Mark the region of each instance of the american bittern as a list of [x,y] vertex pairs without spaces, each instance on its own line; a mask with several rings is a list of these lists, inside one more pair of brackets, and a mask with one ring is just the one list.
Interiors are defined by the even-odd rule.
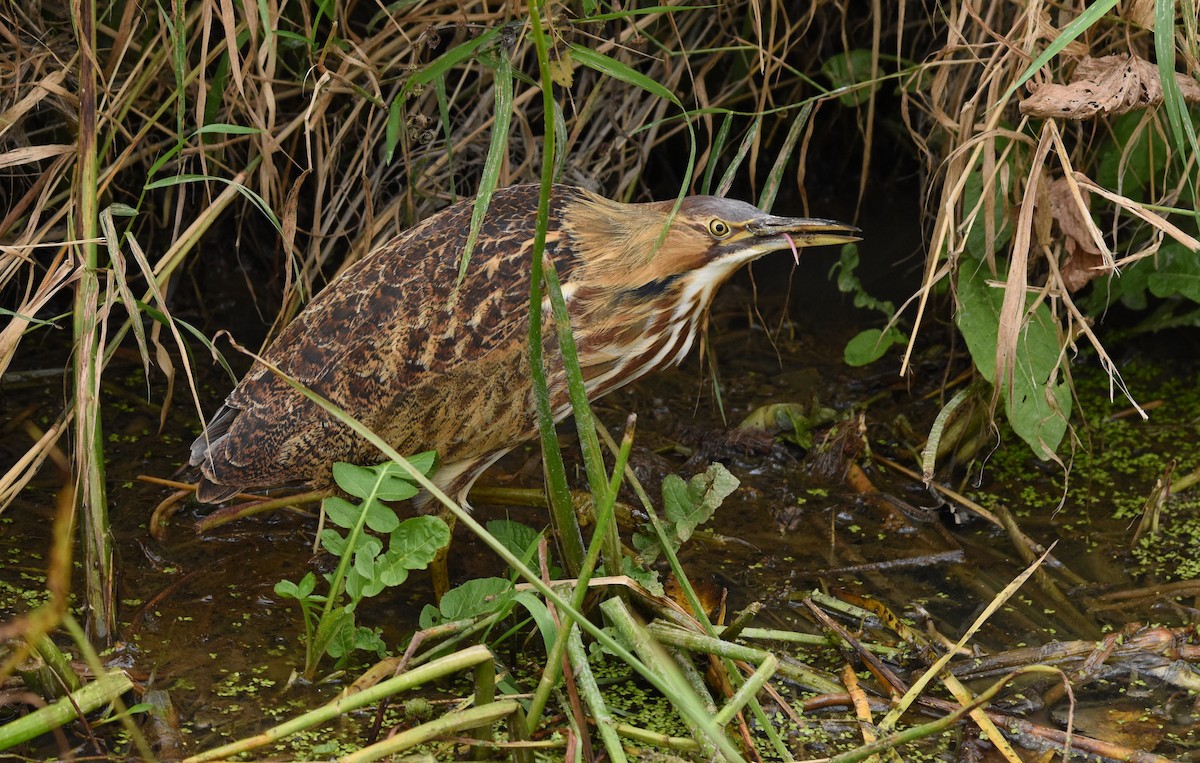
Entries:
[[[353,415],[402,453],[436,450],[442,462],[434,480],[447,494],[462,499],[480,473],[506,452],[536,434],[535,408],[527,359],[529,264],[534,238],[539,186],[522,184],[495,192],[464,281],[454,291],[472,212],[472,201],[462,201],[427,219],[358,262],[320,293],[271,345],[265,359]],[[772,216],[744,202],[712,197],[687,197],[671,219],[672,202],[628,204],[614,202],[578,188],[557,185],[552,192],[546,251],[562,282],[589,399],[596,399],[656,369],[681,362],[704,327],[715,290],[741,266],[774,250],[857,240],[857,228],[832,221]],[[314,488],[329,487],[334,461],[370,464],[384,460],[377,450],[261,364],[256,364],[230,395],[191,448],[191,462],[203,471],[197,494],[201,501],[219,502],[244,489],[304,482]],[[544,333],[552,407],[559,420],[569,413],[566,385],[552,325]]]

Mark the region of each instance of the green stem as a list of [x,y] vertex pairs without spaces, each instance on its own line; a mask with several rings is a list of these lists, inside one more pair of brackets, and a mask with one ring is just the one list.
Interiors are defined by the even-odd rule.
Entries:
[[[320,660],[336,631],[324,630],[325,638],[321,638],[321,643],[314,643],[323,633],[322,624],[331,618],[335,609],[339,607],[345,588],[345,581],[364,531],[369,510],[377,500],[378,493],[387,472],[379,469],[371,492],[359,506],[360,510],[354,525],[347,534],[339,563],[329,582],[329,590],[320,616],[312,636],[306,644],[306,659],[305,676],[308,680],[312,680]],[[352,604],[357,604],[358,600],[352,600]]]
[[572,629],[565,639],[558,639],[566,642],[569,655],[575,670],[575,679],[581,694],[587,703],[592,718],[603,742],[609,758],[614,763],[625,763],[626,759],[623,746],[614,729],[615,720],[606,705],[603,694],[589,666],[586,652],[578,629]]
[[79,717],[107,704],[120,695],[132,688],[133,683],[124,672],[118,671],[104,674],[71,694],[18,719],[0,727],[0,750],[7,749],[59,728]]
[[[549,224],[549,199],[553,178],[555,139],[552,118],[554,111],[552,84],[550,79],[545,37],[541,22],[544,1],[531,8],[530,17],[541,77],[545,128],[541,185],[531,266],[529,350],[531,373],[538,416],[538,423],[551,510],[551,519],[560,543],[565,567],[572,576],[579,570],[583,556],[582,537],[575,517],[555,428],[555,421],[545,369],[542,336],[542,312],[545,241]],[[553,298],[562,299],[560,290]]]

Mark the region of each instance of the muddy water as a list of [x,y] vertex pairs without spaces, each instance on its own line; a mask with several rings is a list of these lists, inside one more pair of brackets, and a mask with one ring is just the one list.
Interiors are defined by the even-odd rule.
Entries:
[[[819,476],[801,448],[733,429],[753,408],[770,403],[821,404],[843,418],[862,410],[870,450],[908,466],[940,403],[926,395],[966,366],[946,333],[929,326],[910,379],[900,380],[894,357],[866,369],[847,369],[840,351],[863,319],[824,280],[832,255],[811,254],[796,273],[776,263],[728,286],[714,311],[711,352],[720,379],[723,413],[712,392],[711,376],[696,359],[603,400],[596,412],[614,430],[630,410],[640,414],[634,466],[652,489],[665,473],[693,474],[719,459],[743,484],[682,555],[691,574],[726,590],[731,611],[758,600],[766,606],[756,624],[816,631],[801,601],[813,589],[856,593],[956,640],[994,595],[1027,566],[1004,532],[959,510],[915,482],[866,459],[868,477],[891,502],[868,499],[837,476]],[[180,390],[163,433],[158,433],[159,382],[148,405],[139,363],[127,357],[119,361],[104,400],[112,512],[120,566],[121,640],[110,657],[151,687],[168,689],[180,715],[186,748],[199,749],[249,734],[335,694],[344,684],[335,676],[320,686],[288,685],[292,671],[303,661],[298,612],[272,592],[277,581],[331,568],[330,558],[312,553],[316,523],[311,513],[291,512],[251,518],[198,537],[191,524],[204,513],[191,505],[175,516],[165,540],[147,534],[147,517],[166,491],[135,480],[139,474],[171,476],[183,461],[197,425]],[[1161,400],[1150,421],[1108,417],[1126,405],[1103,402],[1107,382],[1087,355],[1080,359],[1075,382],[1089,405],[1065,488],[1062,469],[1037,462],[1010,432],[1002,430],[981,469],[945,473],[947,481],[989,508],[1008,507],[1025,533],[1053,550],[1073,576],[1055,575],[1084,618],[1066,617],[1052,596],[1030,583],[983,627],[971,644],[988,654],[1027,644],[1097,637],[1135,623],[1194,624],[1196,588],[1181,597],[1157,595],[1152,588],[1197,576],[1198,543],[1187,528],[1196,508],[1186,495],[1167,500],[1155,552],[1139,551],[1131,540],[1141,506],[1173,459],[1178,477],[1199,465],[1200,403],[1195,398],[1196,340],[1165,336],[1123,351],[1127,378],[1142,403]],[[1106,672],[1083,692],[1080,733],[1113,733],[1128,746],[1177,752],[1196,745],[1192,706],[1167,684],[1145,681],[1145,669]],[[64,476],[49,464],[3,517],[0,619],[28,608],[21,592],[37,590],[52,509]],[[365,624],[381,627],[388,644],[402,645],[431,594],[427,576],[418,573],[401,592],[385,594],[362,612]],[[44,428],[61,407],[61,387],[31,378],[28,384],[5,384],[5,416],[27,409]],[[459,533],[452,573],[458,581],[501,571],[480,543]],[[481,482],[535,486],[541,473],[529,448],[510,456]],[[1156,721],[1137,738],[1114,731],[1118,699],[1134,689],[1159,693],[1130,705]],[[482,519],[507,516],[541,527],[546,519],[536,510],[479,506]],[[21,372],[63,363],[60,351],[23,355]],[[2,441],[7,464],[23,450],[22,430],[9,428]],[[202,391],[211,410],[229,385],[214,373]],[[894,270],[897,283],[912,269],[901,261]],[[791,295],[763,286],[791,281]]]

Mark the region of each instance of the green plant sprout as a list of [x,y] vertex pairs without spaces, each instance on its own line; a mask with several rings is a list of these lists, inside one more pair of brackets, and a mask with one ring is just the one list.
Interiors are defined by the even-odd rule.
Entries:
[[[332,470],[338,487],[362,502],[357,504],[338,496],[326,498],[321,507],[331,523],[348,531],[345,535],[330,527],[320,533],[321,546],[341,559],[335,572],[324,576],[329,587],[327,596],[316,593],[316,576],[310,571],[298,583],[282,580],[273,588],[277,595],[298,600],[305,629],[305,677],[312,679],[323,656],[327,654],[340,662],[357,649],[384,656],[387,650],[377,630],[355,625],[355,609],[364,598],[374,597],[386,589],[402,585],[411,570],[424,569],[451,540],[448,524],[436,516],[418,516],[402,521],[384,501],[401,501],[414,497],[420,491],[398,465],[390,462],[368,467],[337,463]],[[437,463],[434,452],[424,452],[409,461],[427,476]],[[368,529],[387,538],[386,546],[379,536],[366,532]]]

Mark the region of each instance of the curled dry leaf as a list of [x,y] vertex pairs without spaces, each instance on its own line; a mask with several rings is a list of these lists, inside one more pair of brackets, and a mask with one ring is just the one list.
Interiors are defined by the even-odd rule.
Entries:
[[[1162,102],[1162,91],[1157,69],[1154,64],[1132,55],[1115,55],[1098,58],[1084,58],[1076,69],[1069,85],[1044,84],[1020,104],[1020,111],[1027,116],[1084,119],[1100,114],[1119,115],[1138,108],[1143,108]],[[1190,103],[1200,103],[1200,85],[1192,78],[1176,73],[1176,80],[1186,101]]]

